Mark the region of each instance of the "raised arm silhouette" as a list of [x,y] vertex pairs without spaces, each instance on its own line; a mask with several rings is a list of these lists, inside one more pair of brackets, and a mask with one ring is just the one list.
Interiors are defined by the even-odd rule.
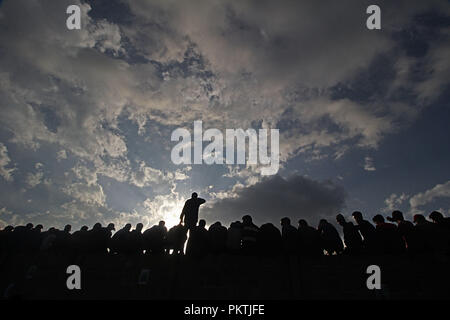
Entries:
[[193,192],[191,198],[186,201],[181,214],[180,217],[180,223],[184,223],[185,227],[186,225],[187,230],[191,230],[193,228],[197,225],[199,209],[200,205],[204,204],[206,201],[203,199],[198,197],[198,194],[195,192]]

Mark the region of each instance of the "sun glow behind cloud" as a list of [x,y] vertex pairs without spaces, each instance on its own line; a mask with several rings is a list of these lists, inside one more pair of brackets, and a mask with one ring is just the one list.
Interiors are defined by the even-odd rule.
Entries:
[[169,200],[165,200],[159,210],[158,215],[158,216],[162,217],[162,220],[164,220],[167,228],[170,228],[178,224],[180,220],[180,215],[184,205],[184,202],[181,200],[175,200],[177,201]]

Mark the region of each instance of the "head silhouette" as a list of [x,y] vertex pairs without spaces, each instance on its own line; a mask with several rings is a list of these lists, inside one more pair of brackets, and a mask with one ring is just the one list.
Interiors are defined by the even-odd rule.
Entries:
[[437,223],[443,220],[444,218],[442,214],[443,213],[441,213],[437,211],[432,211],[434,212],[431,212],[429,216],[432,221],[436,223]]
[[362,213],[358,211],[354,211],[352,214],[353,217],[356,222],[359,223],[363,221]]
[[338,214],[336,217],[336,220],[338,224],[343,225],[344,225],[345,221],[346,223],[344,216],[342,214]]
[[240,228],[242,227],[242,223],[239,221],[234,221],[236,222],[232,222],[230,225],[230,228]]
[[298,223],[300,227],[307,227],[308,225],[307,221],[303,219],[300,219],[298,222]]
[[93,230],[98,230],[102,228],[100,227],[102,227],[100,223],[95,223],[93,227]]
[[124,230],[129,231],[131,230],[132,226],[130,223],[128,223],[124,226]]
[[191,196],[192,199],[194,199],[198,198],[198,194],[195,192],[193,192]]
[[64,229],[65,232],[70,232],[71,230],[71,225],[69,224],[65,226]]
[[114,223],[109,223],[107,227],[108,230],[111,231],[115,230],[115,226]]
[[415,214],[413,217],[413,222],[417,224],[422,224],[426,222],[426,218],[421,214]]
[[373,220],[373,222],[377,225],[381,224],[385,222],[385,220],[383,216],[379,214],[378,214],[374,216],[372,220]]
[[204,219],[200,219],[202,220],[199,220],[199,225],[198,223],[199,227],[204,228],[206,225],[206,221]]
[[162,220],[161,222],[160,220],[158,225],[161,227],[164,227],[165,225],[165,221]]
[[136,226],[136,229],[135,230],[139,232],[141,232],[143,228],[143,224],[142,223],[138,223]]
[[398,210],[394,210],[392,213],[392,217],[387,217],[387,220],[395,222],[404,221],[403,213],[402,212]]
[[318,227],[320,228],[326,226],[328,223],[326,219],[321,219],[319,222],[319,223]]
[[291,222],[289,218],[287,217],[285,217],[281,219],[281,225],[283,226],[287,226],[291,225]]
[[86,226],[82,226],[80,229],[80,231],[87,231],[88,229],[88,227]]
[[243,216],[242,220],[244,224],[248,224],[252,223],[252,219],[250,215],[247,215]]

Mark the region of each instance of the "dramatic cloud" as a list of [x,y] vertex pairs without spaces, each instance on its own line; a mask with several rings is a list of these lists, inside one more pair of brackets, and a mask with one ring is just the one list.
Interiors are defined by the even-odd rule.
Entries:
[[346,193],[343,188],[330,181],[317,181],[301,176],[293,176],[286,179],[277,175],[266,179],[249,187],[238,189],[233,197],[218,200],[208,207],[202,209],[202,213],[210,223],[217,220],[227,223],[241,219],[243,215],[250,214],[256,223],[272,222],[277,226],[281,218],[286,216],[291,218],[292,222],[296,225],[297,219],[304,218],[316,225],[320,218],[327,218],[334,217],[344,206],[346,197]]
[[440,198],[450,198],[450,181],[446,181],[448,182],[442,184],[438,184],[432,188],[423,192],[417,194],[413,196],[409,199],[409,205],[410,203],[412,213],[421,213],[425,212],[418,207],[423,206]]
[[[0,218],[3,222],[29,220],[60,225],[70,220],[74,225],[113,221],[120,222],[145,220],[149,225],[165,217],[173,222],[183,201],[194,190],[205,192],[207,198],[218,200],[214,207],[220,214],[211,213],[211,217],[221,218],[227,204],[238,214],[248,209],[259,217],[276,220],[283,215],[296,216],[295,207],[308,217],[327,216],[344,206],[344,192],[332,183],[314,181],[338,176],[355,185],[360,184],[345,173],[359,171],[361,164],[376,177],[383,174],[384,165],[375,154],[386,140],[412,126],[436,104],[442,104],[450,77],[448,26],[450,7],[447,1],[382,1],[382,30],[369,31],[365,25],[367,1],[342,4],[331,0],[317,2],[293,1],[128,0],[94,1],[71,0],[3,1],[0,11],[0,206],[5,211]],[[203,120],[204,129],[276,128],[280,130],[280,175],[262,181],[256,166],[176,166],[170,161],[171,131],[181,127],[191,130],[194,120]],[[266,203],[258,195],[269,186],[283,187],[288,197],[278,194],[287,207],[273,207],[272,215],[258,203]],[[66,25],[66,7],[73,4],[79,5],[82,12],[82,30],[67,30]],[[383,199],[399,190],[376,190],[378,198]],[[326,167],[313,168],[324,161],[329,161]],[[297,177],[306,174],[315,179]]]

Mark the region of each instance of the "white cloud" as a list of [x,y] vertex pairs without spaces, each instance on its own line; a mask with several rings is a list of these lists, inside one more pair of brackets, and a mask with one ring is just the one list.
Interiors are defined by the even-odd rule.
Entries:
[[102,186],[98,184],[87,185],[83,183],[76,183],[65,186],[62,190],[68,195],[88,205],[100,207],[105,205],[106,196],[105,195]]
[[64,159],[67,159],[67,154],[66,150],[63,149],[63,150],[58,151],[56,157],[58,161],[60,161]]
[[[4,10],[19,15],[24,19],[12,19],[13,14],[4,16],[10,31],[4,34],[13,45],[8,49],[11,54],[5,61],[5,81],[4,101],[12,101],[11,110],[6,109],[2,118],[15,135],[14,140],[38,148],[40,140],[59,144],[76,155],[92,160],[98,156],[120,157],[126,155],[127,147],[123,136],[109,131],[102,124],[114,126],[125,107],[130,111],[130,118],[138,122],[140,135],[148,117],[165,124],[179,124],[202,118],[212,124],[221,123],[222,127],[250,127],[253,120],[262,121],[269,126],[274,126],[291,103],[286,100],[286,92],[303,88],[320,92],[316,97],[294,103],[294,116],[309,132],[300,132],[298,128],[291,128],[282,133],[281,160],[286,161],[300,152],[341,144],[358,137],[356,146],[376,147],[384,135],[394,131],[393,123],[399,118],[393,106],[373,104],[367,107],[345,99],[333,101],[327,95],[326,88],[348,79],[368,65],[378,53],[389,51],[394,44],[386,33],[368,33],[364,26],[354,27],[357,19],[333,24],[336,15],[356,16],[360,6],[349,8],[333,3],[310,5],[296,3],[294,8],[266,3],[257,5],[226,2],[195,1],[189,4],[155,1],[150,2],[136,1],[128,3],[135,17],[132,26],[120,26],[104,21],[94,21],[86,13],[91,9],[88,3],[81,4],[85,16],[81,32],[69,32],[63,28],[57,28],[55,24],[64,18],[59,12],[66,2],[53,6],[46,1],[36,5],[46,7],[37,13],[29,5],[5,4]],[[127,54],[121,43],[123,35],[127,36],[137,51],[161,62],[180,61],[189,46],[193,46],[203,60],[204,66],[192,65],[193,76],[184,77],[174,74],[161,81],[153,64],[131,65],[103,54],[108,50],[116,54]],[[54,110],[61,119],[57,134],[49,131],[43,123],[40,114],[28,104],[35,100],[37,104],[58,105]],[[403,2],[398,6],[405,9],[395,22],[385,18],[387,29],[407,20],[426,6],[417,4],[407,5]],[[10,73],[16,75],[15,60],[30,65],[28,73],[11,81]],[[326,116],[343,130],[332,133],[322,126],[320,120]],[[207,79],[196,77],[195,71],[212,70],[215,76]],[[442,67],[443,55],[434,54],[429,60]],[[49,75],[58,78],[60,82],[50,81],[38,74]],[[148,23],[165,26],[154,31]],[[215,104],[211,104],[211,97],[217,98]]]
[[376,171],[376,169],[374,165],[374,162],[372,158],[368,156],[367,155],[364,159],[365,163],[364,164],[364,170],[369,171]]
[[14,167],[10,168],[11,164],[10,165],[11,160],[9,157],[7,148],[4,144],[0,142],[0,176],[4,178],[7,181],[13,181],[13,178],[12,173],[16,170]]
[[398,209],[398,207],[404,203],[409,197],[409,196],[404,193],[398,195],[394,193],[384,200],[386,207],[382,210],[385,212],[391,212],[394,210]]
[[36,172],[27,174],[25,182],[30,188],[34,188],[35,187],[41,183],[44,176],[43,168],[43,164],[41,163],[36,163],[35,166]]
[[411,207],[411,211],[414,213],[423,213],[423,210],[420,209],[420,207],[425,205],[431,203],[438,198],[446,198],[450,197],[450,181],[445,182],[447,183],[439,184],[435,185],[434,187],[430,189],[412,196],[409,200],[409,203]]

